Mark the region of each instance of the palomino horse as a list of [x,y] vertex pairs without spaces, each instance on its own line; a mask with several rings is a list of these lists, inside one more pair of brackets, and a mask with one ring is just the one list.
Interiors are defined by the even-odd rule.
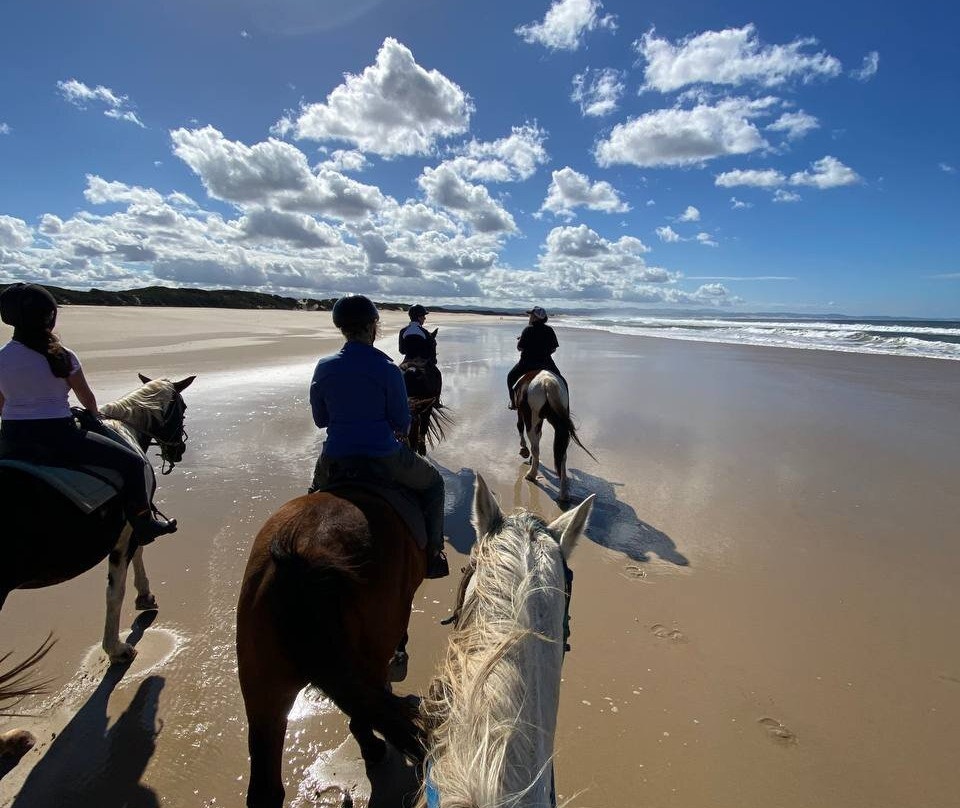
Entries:
[[[86,516],[70,500],[30,474],[10,468],[0,468],[0,511],[3,515],[5,543],[0,554],[0,609],[11,590],[40,588],[60,583],[82,574],[109,556],[106,615],[102,646],[114,664],[132,661],[137,650],[119,640],[119,624],[129,564],[133,563],[137,593],[136,608],[143,611],[158,608],[142,560],[143,548],[133,542],[120,500],[116,496]],[[186,409],[181,393],[196,377],[174,382],[165,379],[151,380],[141,374],[142,387],[113,403],[101,405],[105,424],[120,434],[127,443],[145,453],[151,444],[159,445],[166,472],[182,459],[185,448],[184,414]]]
[[[581,443],[570,415],[567,386],[553,373],[547,370],[527,372],[514,387],[514,397],[518,413],[517,427],[520,437],[520,455],[525,458],[530,456],[530,469],[525,478],[535,482],[539,470],[540,456],[540,442],[544,420],[548,421],[554,429],[553,450],[555,469],[559,479],[558,500],[563,501],[569,500],[569,482],[566,467],[567,452],[571,439],[596,461],[594,455]],[[524,432],[531,445],[528,451]]]
[[237,611],[237,649],[240,683],[247,715],[250,768],[247,803],[250,808],[277,808],[283,804],[282,757],[288,715],[299,691],[308,685],[317,686],[350,718],[349,726],[368,764],[382,759],[387,746],[372,733],[378,731],[402,753],[419,760],[423,750],[415,706],[389,692],[390,662],[407,631],[414,593],[427,572],[425,555],[400,517],[375,493],[342,487],[336,491],[309,494],[286,503],[268,520],[256,537],[245,572]]
[[483,479],[477,474],[473,518],[478,536],[455,611],[456,629],[449,639],[445,658],[422,706],[428,728],[426,804],[478,808],[551,808],[553,801],[553,750],[564,649],[566,613],[569,595],[566,563],[585,528],[592,506],[592,496],[548,525],[528,511],[505,517]]
[[452,423],[450,417],[440,398],[442,390],[442,375],[437,365],[436,352],[436,339],[438,328],[428,333],[432,356],[432,360],[421,358],[404,361],[400,366],[403,373],[412,419],[407,439],[410,447],[420,455],[425,455],[428,443],[433,446],[445,437],[444,428]]

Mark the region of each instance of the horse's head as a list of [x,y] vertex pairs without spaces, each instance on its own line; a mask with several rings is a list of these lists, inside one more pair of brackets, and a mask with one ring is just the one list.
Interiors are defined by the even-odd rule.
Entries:
[[162,473],[167,474],[181,461],[184,454],[188,437],[184,425],[187,406],[181,393],[195,380],[196,376],[190,376],[180,381],[174,382],[167,379],[153,380],[141,373],[137,374],[145,387],[149,386],[157,389],[150,391],[157,396],[161,416],[155,419],[146,432],[161,450],[162,466]]

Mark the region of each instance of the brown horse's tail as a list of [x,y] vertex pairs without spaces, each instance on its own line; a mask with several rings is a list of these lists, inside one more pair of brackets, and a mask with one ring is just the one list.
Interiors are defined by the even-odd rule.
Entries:
[[269,548],[276,572],[276,591],[282,604],[283,631],[289,639],[288,646],[311,683],[322,690],[347,715],[369,724],[405,755],[418,760],[423,757],[423,747],[416,721],[418,714],[417,706],[390,693],[385,686],[378,686],[357,670],[353,662],[343,614],[343,603],[347,588],[359,582],[357,554],[344,549],[340,541],[318,541],[311,531],[294,524],[274,537]]
[[[8,717],[16,714],[7,711],[29,695],[39,695],[47,692],[47,687],[52,680],[41,680],[36,678],[34,668],[46,655],[51,649],[55,642],[50,634],[37,650],[32,653],[24,660],[7,671],[0,673],[0,716]],[[12,655],[8,653],[0,657],[0,665]]]
[[565,457],[571,439],[592,458],[595,462],[599,462],[589,449],[583,444],[579,438],[567,404],[562,400],[557,400],[548,394],[548,400],[541,410],[541,415],[552,425],[554,432],[553,452],[554,456],[554,467],[558,472]]

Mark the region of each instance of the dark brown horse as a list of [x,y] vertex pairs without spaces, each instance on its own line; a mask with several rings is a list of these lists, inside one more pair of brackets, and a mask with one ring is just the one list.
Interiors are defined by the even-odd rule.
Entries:
[[421,455],[425,455],[428,445],[433,446],[445,437],[444,429],[452,423],[448,410],[441,402],[442,384],[442,374],[437,364],[436,347],[436,340],[438,329],[428,332],[429,348],[425,353],[433,356],[429,359],[421,357],[403,362],[400,366],[403,373],[412,419],[407,439],[409,447]]
[[[119,620],[125,589],[128,566],[133,563],[138,596],[136,604],[138,609],[156,609],[156,601],[150,590],[142,559],[142,548],[130,540],[131,532],[125,518],[122,503],[115,497],[87,516],[66,497],[28,473],[10,468],[0,468],[0,511],[3,515],[5,543],[0,554],[0,609],[11,590],[47,587],[76,577],[109,557],[107,605],[103,647],[113,662],[129,662],[135,654],[135,649],[119,640]],[[181,460],[185,450],[186,434],[183,427],[186,406],[180,394],[196,377],[174,382],[164,379],[152,380],[140,374],[143,386],[119,400],[102,406],[103,421],[132,446],[145,453],[151,444],[159,444],[164,464],[170,468]]]
[[343,488],[334,493],[320,492],[301,497],[282,505],[257,534],[245,572],[237,612],[237,649],[240,682],[248,720],[248,742],[251,766],[247,798],[249,808],[278,808],[283,805],[282,756],[288,715],[300,690],[309,685],[317,686],[350,718],[349,726],[368,764],[382,759],[387,747],[373,732],[378,732],[404,754],[419,760],[423,751],[416,706],[388,691],[390,661],[406,633],[414,594],[426,574],[425,555],[404,523],[376,494]]

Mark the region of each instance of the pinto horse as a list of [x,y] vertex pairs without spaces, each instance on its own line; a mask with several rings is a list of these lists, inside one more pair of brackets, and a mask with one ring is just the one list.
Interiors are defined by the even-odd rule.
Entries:
[[250,770],[247,798],[248,808],[278,808],[283,805],[282,760],[287,718],[299,691],[310,684],[320,689],[349,717],[349,726],[367,763],[378,762],[386,752],[385,742],[374,735],[376,730],[400,752],[419,761],[423,753],[416,707],[389,691],[391,659],[406,635],[414,593],[427,572],[425,556],[404,522],[379,496],[361,489],[339,488],[336,493],[318,492],[289,501],[270,517],[255,539],[244,576],[237,611],[237,649],[239,678],[247,715]]
[[[132,534],[119,499],[115,497],[87,516],[65,496],[30,474],[13,468],[0,467],[0,511],[3,515],[5,541],[0,552],[0,609],[12,590],[47,587],[74,578],[109,557],[106,614],[102,646],[112,663],[128,663],[136,654],[135,648],[119,640],[119,623],[129,564],[133,564],[137,592],[136,609],[155,610],[158,602],[152,594],[142,558],[143,548],[130,539]],[[131,446],[144,454],[153,443],[160,447],[165,473],[183,458],[187,436],[184,427],[185,404],[181,394],[194,380],[192,376],[176,383],[165,379],[152,380],[140,374],[143,386],[119,400],[100,407],[105,422]]]
[[536,515],[526,512],[505,516],[481,476],[477,474],[473,518],[477,536],[454,615],[456,627],[448,641],[445,657],[421,707],[428,730],[426,804],[494,808],[553,808],[553,750],[565,640],[565,625],[570,592],[566,565],[585,527],[594,501],[592,496],[548,525]]
[[432,359],[419,358],[406,360],[400,365],[404,378],[412,418],[410,430],[407,438],[409,446],[420,455],[426,454],[428,444],[433,446],[445,437],[445,428],[452,423],[447,409],[442,403],[440,398],[442,390],[442,375],[437,365],[436,350],[436,340],[438,329],[428,332],[429,348],[425,353],[432,354]]
[[[553,372],[546,370],[534,370],[528,372],[518,380],[514,388],[514,400],[517,410],[517,427],[520,437],[520,457],[530,458],[530,470],[525,476],[527,480],[535,481],[538,475],[540,460],[540,442],[544,421],[549,422],[554,430],[553,450],[555,469],[559,479],[558,499],[562,502],[569,500],[569,481],[566,468],[567,453],[571,439],[596,462],[596,457],[581,443],[570,414],[568,388]],[[531,443],[528,450],[526,439]]]

